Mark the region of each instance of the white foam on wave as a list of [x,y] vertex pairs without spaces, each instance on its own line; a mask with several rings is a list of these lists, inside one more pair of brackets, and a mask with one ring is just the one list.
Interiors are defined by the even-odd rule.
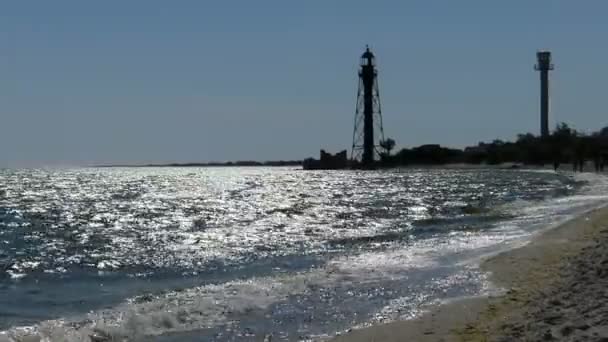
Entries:
[[[144,340],[147,336],[209,328],[222,324],[229,324],[230,317],[235,314],[255,315],[290,296],[307,293],[319,288],[331,288],[339,285],[371,283],[386,280],[407,279],[407,269],[418,269],[438,267],[440,257],[472,248],[496,243],[495,239],[483,237],[479,234],[464,233],[444,239],[434,238],[414,242],[406,248],[391,249],[381,252],[367,252],[352,256],[344,256],[330,260],[325,267],[305,272],[278,276],[253,278],[246,280],[196,287],[155,296],[134,298],[112,309],[88,313],[87,317],[46,321],[34,327],[13,328],[4,334],[19,342],[35,336],[44,341],[56,341],[60,335],[62,341],[88,341],[90,335],[114,341],[125,341]],[[375,321],[393,320],[403,315],[413,315],[416,309],[427,300],[426,296],[413,295],[407,298],[396,299],[393,303],[378,312]],[[453,284],[444,279],[442,283],[433,284],[439,289],[446,289]]]
[[225,321],[226,316],[233,313],[252,313],[263,309],[290,294],[302,292],[308,284],[315,281],[309,277],[298,276],[287,279],[274,278],[256,278],[245,281],[236,281],[223,284],[198,287],[148,298],[135,298],[110,310],[89,313],[87,317],[74,320],[53,320],[44,322],[36,326],[16,328],[4,333],[15,341],[25,341],[36,336],[43,341],[88,341],[93,336],[110,341],[123,341],[144,340],[145,336],[158,335],[163,333],[208,328]]
[[[518,200],[502,205],[498,210],[509,212],[514,216],[512,219],[501,222],[491,233],[503,232],[507,234],[501,243],[489,251],[485,251],[472,258],[462,262],[464,264],[478,264],[481,260],[501,252],[528,244],[532,237],[548,229],[554,228],[584,213],[604,206],[608,204],[608,177],[602,174],[586,173],[571,174],[567,173],[574,181],[583,183],[576,193],[565,197],[549,198],[542,201]],[[532,170],[531,172],[553,173],[549,170]]]
[[608,203],[608,179],[605,175],[592,173],[579,173],[569,175],[577,182],[584,182],[576,193],[569,196],[550,199],[532,205],[528,205],[521,207],[518,213],[518,217],[523,221],[527,220],[538,219],[535,223],[539,223],[533,228],[552,228],[568,220],[585,212],[604,206]]
[[[518,200],[502,206],[501,210],[507,210],[517,216],[513,219],[502,222],[499,226],[478,236],[473,237],[459,232],[452,232],[453,239],[433,244],[434,251],[440,255],[455,255],[466,250],[475,251],[470,257],[466,257],[455,263],[464,269],[434,284],[432,291],[444,291],[455,284],[471,277],[477,277],[476,281],[481,284],[480,291],[474,296],[496,294],[502,291],[491,283],[486,273],[482,273],[479,269],[480,261],[501,252],[527,244],[535,234],[555,227],[574,217],[608,204],[608,177],[597,174],[586,173],[572,175],[575,181],[586,182],[577,193],[568,197],[554,198],[539,202]],[[412,319],[427,311],[428,307],[448,302],[444,300],[440,300],[429,292],[410,295],[393,299],[390,303],[378,311],[373,321],[354,327],[360,328],[373,323],[384,323],[396,320]],[[421,252],[429,258],[433,251]],[[405,307],[415,308],[407,311],[401,311]],[[462,297],[449,299],[454,300]]]
[[234,314],[254,315],[266,309],[271,305],[294,295],[303,294],[318,288],[329,288],[339,284],[372,282],[383,279],[395,279],[399,271],[409,268],[431,266],[431,260],[425,257],[423,249],[411,249],[384,253],[367,253],[352,257],[339,257],[329,262],[326,267],[296,274],[268,277],[261,277],[191,288],[167,293],[163,295],[134,298],[112,309],[89,313],[85,318],[53,320],[44,322],[36,326],[14,328],[4,332],[4,336],[9,336],[15,341],[24,341],[36,337],[44,341],[56,341],[59,335],[61,341],[88,341],[90,335],[114,341],[124,341],[143,340],[147,336],[167,333],[209,328],[222,324],[229,324],[228,318]]

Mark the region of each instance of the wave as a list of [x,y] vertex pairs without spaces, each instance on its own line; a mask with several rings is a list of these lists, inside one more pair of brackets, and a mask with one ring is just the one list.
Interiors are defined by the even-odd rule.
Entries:
[[[457,287],[482,282],[483,276],[468,263],[463,265],[462,260],[475,260],[485,251],[496,249],[497,245],[529,236],[532,229],[563,219],[608,201],[608,181],[605,177],[583,174],[574,178],[581,190],[572,196],[539,200],[517,200],[494,207],[472,203],[456,217],[440,217],[415,221],[400,231],[381,232],[371,235],[330,239],[327,243],[330,247],[353,247],[347,255],[330,255],[324,264],[306,271],[285,273],[277,272],[273,275],[253,277],[171,291],[136,296],[110,308],[91,312],[85,315],[49,320],[29,327],[15,327],[0,333],[0,341],[31,341],[35,336],[44,341],[148,341],[154,336],[232,326],[247,318],[271,322],[273,309],[281,303],[303,298],[314,298],[313,304],[335,306],[340,299],[353,298],[376,311],[367,317],[360,318],[368,321],[386,321],[415,315],[420,306],[451,295]],[[292,213],[298,215],[299,206],[291,206],[271,213],[281,215]],[[360,297],[335,293],[338,286],[346,292],[364,288]],[[380,249],[370,250],[356,247],[376,244],[383,245]],[[374,309],[370,303],[374,296],[381,298],[379,306]],[[457,210],[467,207],[467,203],[456,203],[451,206]],[[197,229],[206,230],[203,224]]]

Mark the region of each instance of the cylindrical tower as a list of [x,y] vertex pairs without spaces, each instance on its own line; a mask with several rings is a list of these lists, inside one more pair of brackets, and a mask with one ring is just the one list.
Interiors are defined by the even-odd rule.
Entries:
[[549,71],[554,69],[554,66],[551,62],[551,51],[537,51],[537,63],[534,69],[540,72],[540,125],[541,137],[544,138],[549,137]]
[[[355,123],[353,135],[352,159],[359,162],[363,168],[370,168],[374,166],[375,155],[377,152],[376,148],[384,138],[383,134],[381,110],[377,77],[378,73],[376,67],[375,57],[368,47],[361,57],[359,75],[359,83],[357,99],[357,106],[355,116]],[[378,125],[377,130],[374,125]]]
[[374,161],[374,138],[373,115],[374,111],[373,106],[373,100],[374,94],[373,90],[376,79],[375,60],[374,56],[370,51],[368,47],[363,55],[362,54],[360,76],[363,87],[363,96],[364,108],[363,112],[364,118],[364,139],[362,163],[365,165],[371,165]]

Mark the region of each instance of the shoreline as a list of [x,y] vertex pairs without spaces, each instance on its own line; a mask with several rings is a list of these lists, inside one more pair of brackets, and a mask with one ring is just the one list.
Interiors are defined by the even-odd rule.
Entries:
[[[502,294],[460,299],[447,303],[430,307],[428,311],[416,319],[371,326],[335,336],[331,341],[352,341],[356,342],[387,341],[504,341],[545,339],[550,340],[575,339],[590,336],[608,339],[608,308],[606,312],[605,325],[589,322],[589,317],[568,318],[581,305],[591,306],[570,289],[578,285],[580,294],[592,291],[586,295],[593,302],[599,300],[597,292],[605,289],[601,300],[605,301],[603,307],[608,307],[608,222],[608,205],[602,205],[579,215],[555,227],[541,230],[526,244],[490,257],[481,262],[480,269],[488,274],[492,285],[502,290]],[[604,255],[595,255],[605,250]],[[590,268],[593,274],[587,274]]]

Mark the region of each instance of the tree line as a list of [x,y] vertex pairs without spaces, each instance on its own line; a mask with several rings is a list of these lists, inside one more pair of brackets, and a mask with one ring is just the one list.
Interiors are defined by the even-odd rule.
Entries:
[[559,123],[549,136],[545,137],[536,136],[530,133],[518,134],[515,141],[496,140],[489,142],[480,142],[475,146],[470,146],[463,149],[448,148],[437,145],[426,145],[410,148],[403,148],[395,153],[391,153],[396,145],[394,139],[387,139],[381,142],[380,164],[384,166],[415,165],[436,165],[452,163],[487,164],[494,165],[504,163],[520,163],[530,165],[538,165],[551,164],[556,168],[563,163],[570,163],[582,169],[582,165],[587,161],[593,161],[597,171],[603,170],[603,165],[608,163],[608,126],[590,134],[586,134],[573,129],[565,123]]

